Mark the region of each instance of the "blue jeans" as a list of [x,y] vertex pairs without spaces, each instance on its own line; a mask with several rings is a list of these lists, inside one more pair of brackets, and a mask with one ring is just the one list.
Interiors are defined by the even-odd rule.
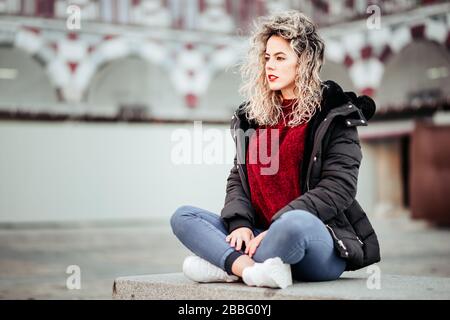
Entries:
[[[269,258],[280,257],[283,262],[291,265],[292,275],[295,280],[304,281],[326,281],[338,279],[345,270],[346,266],[346,260],[340,257],[334,248],[334,244],[330,234],[322,221],[314,215],[306,211],[300,210],[293,210],[285,213],[278,219],[271,224],[266,235],[261,242],[252,258],[256,262],[262,262]],[[225,270],[225,261],[229,254],[236,250],[225,240],[228,232],[220,216],[211,212],[197,207],[184,205],[178,208],[172,216],[170,221],[173,233],[184,245],[196,255]],[[253,232],[255,236],[264,231],[263,229],[253,228]]]

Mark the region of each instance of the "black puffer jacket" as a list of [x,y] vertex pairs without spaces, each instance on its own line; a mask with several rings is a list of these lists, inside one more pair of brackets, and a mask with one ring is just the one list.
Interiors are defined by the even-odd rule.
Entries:
[[[296,209],[302,209],[312,213],[322,220],[330,232],[340,256],[347,259],[347,270],[355,270],[380,261],[380,250],[377,237],[364,211],[356,200],[357,180],[362,154],[356,126],[365,126],[376,110],[372,99],[366,96],[357,97],[353,92],[344,92],[338,84],[330,80],[323,82],[323,97],[320,111],[318,110],[308,124],[303,160],[301,164],[301,179],[300,183],[302,194],[277,212],[272,218],[272,222],[279,218],[285,212]],[[236,111],[231,122],[231,131],[236,144],[236,156],[227,181],[225,204],[221,212],[221,216],[229,232],[240,227],[262,227],[262,223],[252,206],[245,162],[245,153],[248,147],[249,135],[245,135],[248,129],[256,129],[257,125],[252,121],[248,121],[243,110],[244,102]]]

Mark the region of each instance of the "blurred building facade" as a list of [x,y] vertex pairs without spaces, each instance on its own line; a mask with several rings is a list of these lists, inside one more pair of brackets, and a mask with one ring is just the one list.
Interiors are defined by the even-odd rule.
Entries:
[[[268,0],[147,0],[0,0],[0,114],[3,119],[38,119],[81,120],[85,119],[149,121],[161,122],[203,120],[227,124],[233,111],[242,101],[237,89],[241,80],[236,66],[247,49],[246,37],[255,17],[286,9],[299,9],[316,21],[326,44],[325,61],[321,78],[335,80],[346,90],[368,95],[375,99],[378,109],[374,119],[368,127],[360,129],[367,165],[360,182],[373,184],[365,190],[366,203],[371,203],[372,212],[385,214],[411,207],[411,190],[418,190],[412,178],[411,138],[417,121],[447,122],[446,114],[450,93],[449,79],[450,65],[450,3],[446,1],[423,1],[315,0],[308,1]],[[437,185],[448,183],[447,175],[437,175]],[[445,165],[433,170],[448,170],[448,160]]]

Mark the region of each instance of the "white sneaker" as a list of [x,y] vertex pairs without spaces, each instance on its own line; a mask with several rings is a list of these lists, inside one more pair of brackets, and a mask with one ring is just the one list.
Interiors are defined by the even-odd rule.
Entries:
[[188,256],[183,263],[183,271],[185,276],[190,279],[197,282],[234,282],[239,280],[239,277],[232,275],[228,275],[228,273],[216,266],[198,256]]
[[285,288],[292,284],[292,276],[291,271],[290,264],[284,264],[279,257],[276,257],[265,260],[263,263],[256,263],[252,266],[248,267],[243,270],[242,278],[245,283],[250,286],[266,287],[277,288]]

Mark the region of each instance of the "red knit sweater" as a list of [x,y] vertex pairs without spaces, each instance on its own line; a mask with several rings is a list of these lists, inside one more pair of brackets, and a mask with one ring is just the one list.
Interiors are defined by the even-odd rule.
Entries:
[[[291,201],[301,195],[300,182],[300,163],[303,157],[304,145],[307,123],[294,127],[287,127],[282,116],[278,124],[273,126],[260,126],[250,138],[248,151],[246,155],[246,165],[251,195],[251,202],[258,215],[259,213],[267,228],[270,225],[272,216]],[[276,148],[274,156],[271,155],[271,139],[272,133],[270,129],[277,129],[279,133],[278,172],[276,169]],[[282,101],[283,113],[286,117],[286,124],[288,121],[288,115],[295,101],[292,99]],[[272,168],[272,174],[261,174],[261,168]],[[266,152],[263,148],[262,157],[257,152],[257,146],[266,146]],[[254,151],[252,159],[257,159],[256,163],[249,163],[249,153]],[[262,164],[264,160],[264,156],[270,159],[270,163]],[[261,129],[267,129],[265,135]]]

